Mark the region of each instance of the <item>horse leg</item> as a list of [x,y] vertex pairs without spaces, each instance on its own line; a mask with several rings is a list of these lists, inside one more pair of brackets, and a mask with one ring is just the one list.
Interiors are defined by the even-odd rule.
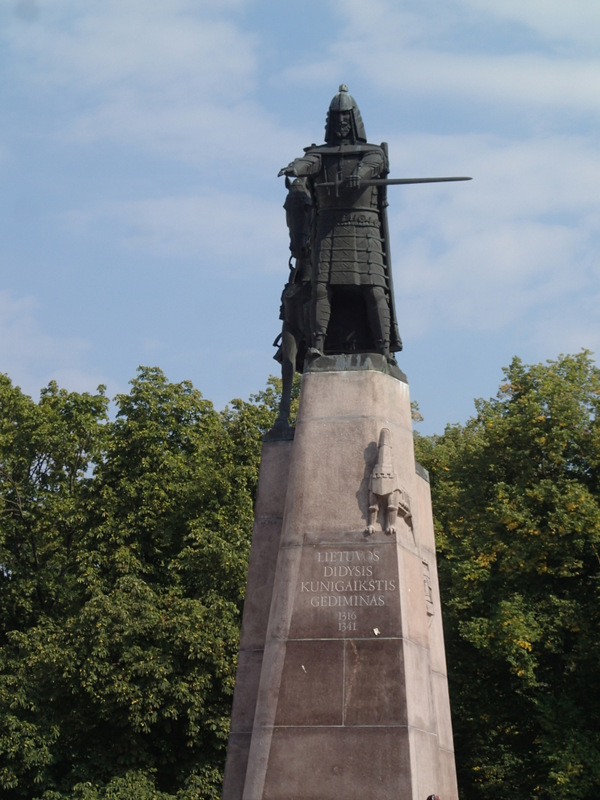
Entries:
[[274,427],[280,429],[289,427],[289,420],[293,379],[294,376],[298,344],[296,338],[284,324],[282,332],[282,340],[281,344],[282,354],[282,391],[278,415],[276,419]]

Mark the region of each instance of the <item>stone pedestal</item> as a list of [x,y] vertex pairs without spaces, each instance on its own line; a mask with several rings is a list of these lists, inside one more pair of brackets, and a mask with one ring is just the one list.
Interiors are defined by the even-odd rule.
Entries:
[[[423,471],[415,468],[409,395],[406,382],[379,369],[371,358],[344,362],[320,358],[304,376],[294,442],[271,441],[264,445],[223,800],[424,800],[433,792],[445,800],[457,800],[457,793],[429,487]],[[387,429],[386,468],[398,491],[380,497],[381,482],[373,481],[374,469],[382,464],[381,429]],[[399,506],[396,523],[391,525],[388,506]],[[366,533],[376,505],[378,509],[372,532]]]

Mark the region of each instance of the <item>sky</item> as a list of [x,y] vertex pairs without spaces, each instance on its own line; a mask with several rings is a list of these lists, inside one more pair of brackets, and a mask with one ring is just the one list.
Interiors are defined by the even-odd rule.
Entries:
[[262,390],[270,374],[278,374],[272,343],[280,329],[279,298],[288,273],[288,241],[283,208],[285,187],[276,172],[313,143],[323,143],[326,110],[340,83],[347,84],[360,109],[369,141],[389,143],[391,177],[472,176],[472,182],[390,187],[389,221],[397,313],[405,350],[397,356],[424,419],[417,428],[422,434],[443,433],[446,424],[463,423],[475,413],[473,399],[493,397],[513,356],[533,364],[583,349],[600,352],[600,158],[600,3],[573,0],[257,0],[0,0],[0,369],[34,399],[51,379],[68,390],[93,392],[104,383],[110,396],[126,391],[139,365],[159,366],[171,381],[189,380],[218,408]]

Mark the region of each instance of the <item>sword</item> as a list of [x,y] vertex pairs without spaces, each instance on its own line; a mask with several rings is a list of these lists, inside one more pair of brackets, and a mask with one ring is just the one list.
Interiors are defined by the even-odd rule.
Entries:
[[[375,179],[360,179],[358,186],[382,186],[425,183],[446,182],[463,181],[472,180],[472,177],[433,177],[431,178],[409,178]],[[323,182],[315,184],[316,187],[334,187],[338,188],[342,185],[344,181],[334,181],[330,182]]]

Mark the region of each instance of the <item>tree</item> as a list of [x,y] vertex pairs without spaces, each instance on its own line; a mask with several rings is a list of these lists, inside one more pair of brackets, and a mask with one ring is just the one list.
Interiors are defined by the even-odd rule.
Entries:
[[515,357],[495,400],[476,402],[477,415],[464,426],[448,426],[443,436],[417,439],[417,457],[430,472],[438,541],[438,554],[445,619],[459,781],[464,800],[516,797],[592,800],[600,783],[600,698],[596,688],[600,648],[600,373],[586,352],[527,367]]
[[[36,403],[0,375],[0,787],[3,799],[51,800],[184,800],[219,797],[262,434],[271,427],[277,410],[281,382],[272,378],[264,391],[219,413],[187,382],[172,385],[158,369],[141,368],[129,394],[118,396],[112,421],[102,387],[96,395],[69,393],[50,383]],[[599,653],[600,497],[600,373],[586,352],[530,367],[515,358],[495,400],[476,402],[477,415],[464,426],[449,426],[443,436],[417,439],[417,457],[430,470],[436,519],[459,777],[463,800],[515,797],[591,800],[600,784],[600,700],[595,689]]]
[[37,404],[0,376],[0,734],[0,786],[2,797],[53,800],[145,797],[159,800],[219,797],[227,736],[260,448],[260,431],[271,426],[274,414],[268,402],[237,402],[220,414],[187,382],[172,385],[159,369],[141,368],[129,394],[118,396],[116,418],[109,422],[103,389],[96,395],[68,393],[50,384]]
[[0,375],[0,510],[2,525],[0,532],[0,586],[2,601],[0,608],[1,637],[7,630],[23,628],[32,623],[42,614],[60,613],[66,611],[77,589],[73,582],[74,562],[82,534],[84,496],[88,483],[87,469],[100,457],[105,430],[107,401],[101,387],[98,395],[71,394],[59,389],[53,381],[43,392],[38,405],[10,383],[6,376]]

